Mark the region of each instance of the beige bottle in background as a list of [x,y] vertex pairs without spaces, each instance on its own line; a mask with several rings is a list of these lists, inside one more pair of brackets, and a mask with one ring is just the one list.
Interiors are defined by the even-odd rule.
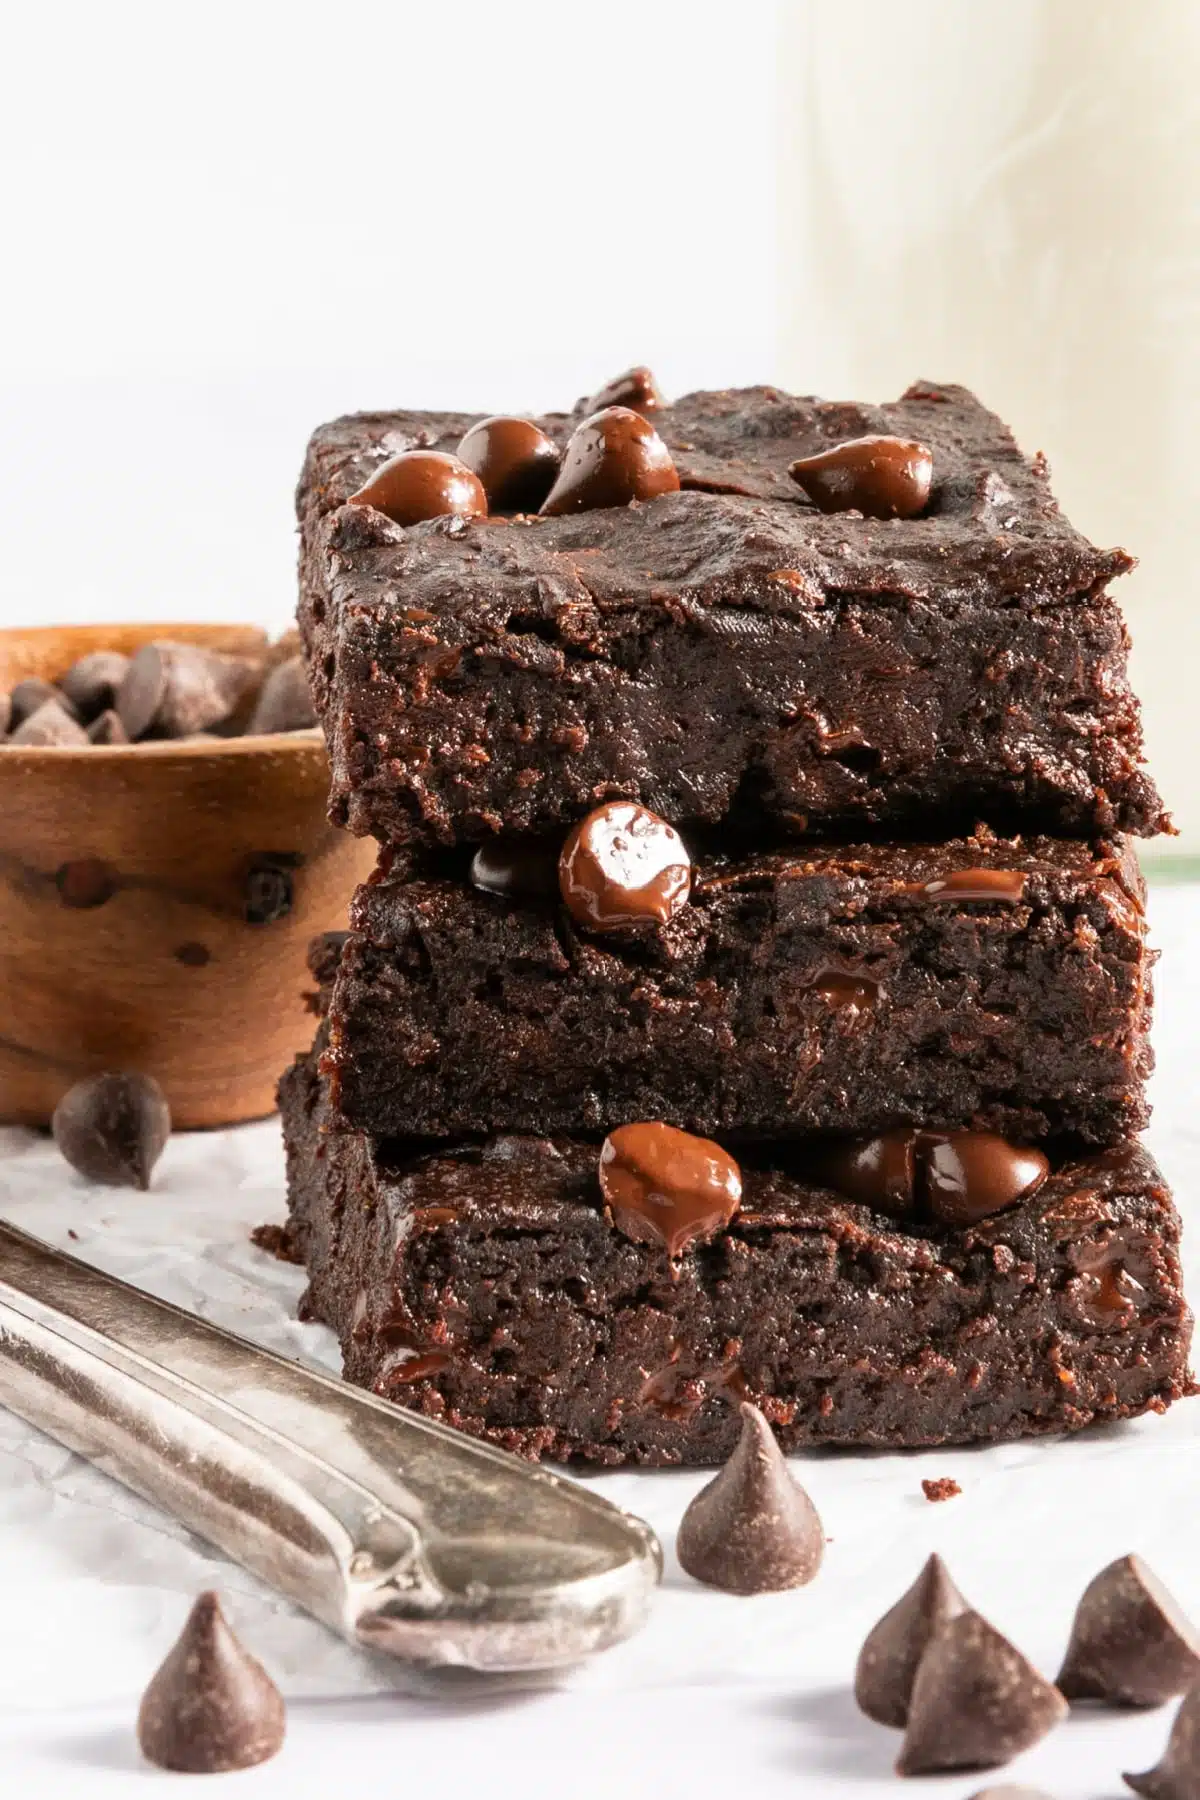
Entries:
[[1135,638],[1134,677],[1145,705],[1150,761],[1183,835],[1156,843],[1149,854],[1200,855],[1200,596],[1196,595],[1200,482],[1200,10],[1194,0],[976,0],[854,0],[843,6],[784,2],[781,8],[781,379],[792,388],[840,397],[893,398],[917,375],[965,382],[1010,421],[1025,448],[1046,450],[1063,508],[1092,539],[1133,549],[1142,566],[1118,588]]

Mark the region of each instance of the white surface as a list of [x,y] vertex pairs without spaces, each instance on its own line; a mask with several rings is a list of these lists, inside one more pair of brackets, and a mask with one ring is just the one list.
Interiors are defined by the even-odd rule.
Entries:
[[[293,1698],[289,1743],[275,1763],[240,1780],[248,1794],[326,1797],[352,1774],[364,1792],[556,1796],[745,1795],[760,1800],[845,1787],[867,1796],[897,1791],[888,1773],[896,1738],[855,1715],[847,1684],[864,1631],[936,1546],[970,1598],[1053,1674],[1079,1590],[1102,1563],[1131,1549],[1145,1553],[1191,1611],[1200,1616],[1200,1557],[1193,1523],[1200,1472],[1200,1406],[1185,1402],[1168,1415],[1066,1441],[917,1455],[811,1456],[794,1460],[833,1539],[819,1581],[802,1592],[745,1601],[706,1592],[682,1576],[670,1555],[663,1593],[647,1630],[550,1693],[486,1696],[451,1703],[394,1691],[393,1671],[351,1651],[126,1492],[10,1416],[0,1414],[0,1771],[19,1777],[22,1795],[70,1790],[85,1800],[168,1779],[139,1769],[130,1731],[137,1698],[200,1587],[219,1586],[243,1635]],[[253,1249],[246,1235],[253,1224],[282,1215],[282,1173],[275,1125],[174,1139],[149,1196],[89,1189],[64,1170],[48,1142],[18,1131],[0,1134],[0,1211],[30,1230],[284,1353],[332,1363],[330,1336],[291,1317],[302,1276]],[[1156,889],[1151,913],[1165,954],[1161,971],[1154,1143],[1187,1213],[1197,1201],[1194,1088],[1200,965],[1188,949],[1200,925],[1200,889]],[[1021,1775],[1062,1796],[1114,1794],[1120,1768],[1146,1765],[1166,1732],[1167,1714],[1072,1720],[1017,1766]],[[687,1472],[604,1475],[599,1490],[651,1520],[669,1548],[680,1511],[705,1477]],[[933,1506],[920,1495],[921,1477],[955,1476],[962,1497]],[[983,1785],[968,1778],[938,1784],[956,1800]],[[1200,1238],[1188,1245],[1194,1275],[1200,1273]]]

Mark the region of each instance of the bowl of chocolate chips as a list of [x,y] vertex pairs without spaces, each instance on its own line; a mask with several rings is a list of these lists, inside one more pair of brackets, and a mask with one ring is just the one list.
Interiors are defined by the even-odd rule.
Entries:
[[341,925],[350,896],[374,864],[374,847],[330,827],[327,818],[328,769],[294,634],[274,643],[254,627],[173,624],[5,629],[0,640],[0,1122],[47,1125],[61,1097],[80,1080],[106,1070],[134,1071],[159,1083],[177,1128],[216,1126],[270,1113],[278,1072],[312,1032],[305,1020],[306,948],[315,933]]

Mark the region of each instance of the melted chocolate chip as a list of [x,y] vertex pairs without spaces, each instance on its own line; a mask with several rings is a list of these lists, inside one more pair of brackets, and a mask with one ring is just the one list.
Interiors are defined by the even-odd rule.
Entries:
[[116,694],[128,669],[129,658],[119,652],[102,650],[87,654],[71,666],[59,683],[60,690],[74,708],[82,721],[89,722],[114,706]]
[[182,1773],[230,1772],[260,1764],[276,1754],[284,1741],[286,1718],[283,1699],[264,1669],[241,1645],[223,1616],[217,1595],[209,1591],[197,1599],[179,1639],[147,1687],[138,1712],[137,1733],[142,1754],[158,1767]]
[[565,449],[559,474],[540,512],[548,517],[579,511],[625,506],[634,501],[645,501],[679,489],[679,477],[669,451],[650,423],[634,410],[613,405],[588,417],[574,432]]
[[830,966],[820,968],[812,978],[811,991],[817,995],[833,1010],[847,1015],[851,1021],[871,1011],[879,1000],[881,989],[879,982],[867,976],[857,975]]
[[470,879],[474,885],[484,891],[507,898],[521,899],[557,896],[559,892],[558,865],[553,850],[541,844],[514,839],[498,838],[481,845],[474,855],[470,869]]
[[527,418],[496,416],[479,421],[463,437],[457,449],[458,459],[478,476],[490,507],[493,512],[536,512],[550,492],[559,468],[560,452],[552,440]]
[[1022,871],[985,868],[957,870],[921,884],[917,891],[921,897],[932,900],[989,901],[1019,905],[1024,895],[1025,875]]
[[910,1699],[919,1663],[933,1635],[945,1622],[965,1610],[966,1603],[939,1556],[931,1554],[915,1582],[870,1631],[860,1651],[855,1674],[855,1696],[860,1709],[877,1723],[901,1729],[907,1722]]
[[660,1122],[640,1122],[619,1127],[604,1140],[599,1163],[600,1187],[618,1228],[633,1241],[661,1245],[672,1258],[697,1241],[706,1241],[727,1225],[739,1207],[743,1185],[738,1164],[717,1144]]
[[226,654],[194,644],[158,641],[142,646],[133,657],[116,696],[116,710],[130,740],[135,741],[147,736],[178,738],[198,734],[229,721],[257,683],[261,665],[251,658]]
[[1123,1778],[1129,1787],[1149,1800],[1193,1800],[1200,1791],[1200,1686],[1193,1686],[1185,1696],[1176,1714],[1163,1758],[1156,1767],[1143,1773],[1125,1773]]
[[916,1131],[911,1128],[897,1128],[870,1138],[851,1138],[836,1140],[814,1151],[810,1164],[813,1174],[850,1199],[896,1218],[911,1217],[916,1211]]
[[161,1086],[150,1076],[112,1071],[87,1077],[73,1085],[57,1104],[52,1119],[52,1135],[62,1155],[73,1168],[88,1179],[101,1184],[131,1186],[145,1190],[171,1132],[170,1110]]
[[867,517],[879,519],[911,519],[923,512],[929,500],[933,464],[932,451],[922,443],[882,435],[854,438],[792,463],[788,472],[821,511],[831,513],[855,509]]
[[1163,1586],[1138,1556],[1129,1555],[1111,1563],[1088,1584],[1076,1610],[1070,1641],[1056,1685],[1069,1700],[1097,1700],[1113,1705],[1156,1706],[1200,1683],[1200,1637]]
[[985,1132],[957,1131],[943,1134],[921,1133],[917,1151],[922,1163],[926,1201],[933,1218],[956,1227],[966,1226],[1028,1200],[1044,1182],[1049,1172],[1048,1158],[1039,1149],[1015,1147],[998,1135]]
[[478,475],[455,456],[432,450],[409,450],[384,463],[362,487],[349,497],[349,505],[371,506],[401,526],[410,526],[435,517],[449,515],[467,518],[485,516],[488,510],[486,493]]
[[1068,1711],[1062,1695],[1038,1673],[1018,1649],[975,1612],[964,1609],[935,1630],[918,1665],[910,1698],[906,1734],[896,1766],[899,1774],[908,1776],[1003,1765],[1039,1741]]
[[615,405],[644,414],[656,412],[665,405],[664,397],[650,369],[643,364],[630,368],[607,383],[580,408],[589,415]]
[[825,1536],[819,1515],[805,1491],[794,1481],[767,1421],[755,1405],[741,1404],[742,1431],[735,1450],[719,1474],[692,1499],[683,1516],[675,1543],[679,1562],[686,1572],[705,1584],[743,1596],[804,1586],[816,1576],[824,1556]]
[[627,925],[666,924],[687,902],[691,881],[691,859],[678,833],[659,816],[631,802],[610,802],[594,810],[570,832],[559,859],[559,880],[563,901],[577,922],[598,932]]

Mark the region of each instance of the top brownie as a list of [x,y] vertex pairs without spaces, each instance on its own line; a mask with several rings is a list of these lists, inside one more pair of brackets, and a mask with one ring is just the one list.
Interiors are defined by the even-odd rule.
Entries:
[[[793,397],[773,388],[695,393],[651,415],[677,466],[681,489],[644,502],[548,517],[437,518],[403,528],[369,506],[344,504],[392,455],[418,446],[453,451],[475,418],[461,413],[358,414],[322,427],[311,440],[297,498],[302,530],[300,616],[315,699],[331,750],[334,819],[393,844],[447,844],[562,829],[605,798],[633,798],[680,826],[717,823],[736,809],[740,823],[781,834],[952,833],[978,822],[1079,835],[1163,829],[1161,802],[1143,768],[1139,711],[1126,674],[1127,633],[1106,584],[1132,565],[1124,551],[1094,549],[1059,513],[1042,459],[1023,456],[1006,427],[962,388],[916,384],[897,402],[874,407]],[[922,517],[886,521],[818,510],[787,472],[794,459],[869,433],[920,440],[933,451],[933,489]],[[580,420],[579,411],[536,420],[562,446]]]

